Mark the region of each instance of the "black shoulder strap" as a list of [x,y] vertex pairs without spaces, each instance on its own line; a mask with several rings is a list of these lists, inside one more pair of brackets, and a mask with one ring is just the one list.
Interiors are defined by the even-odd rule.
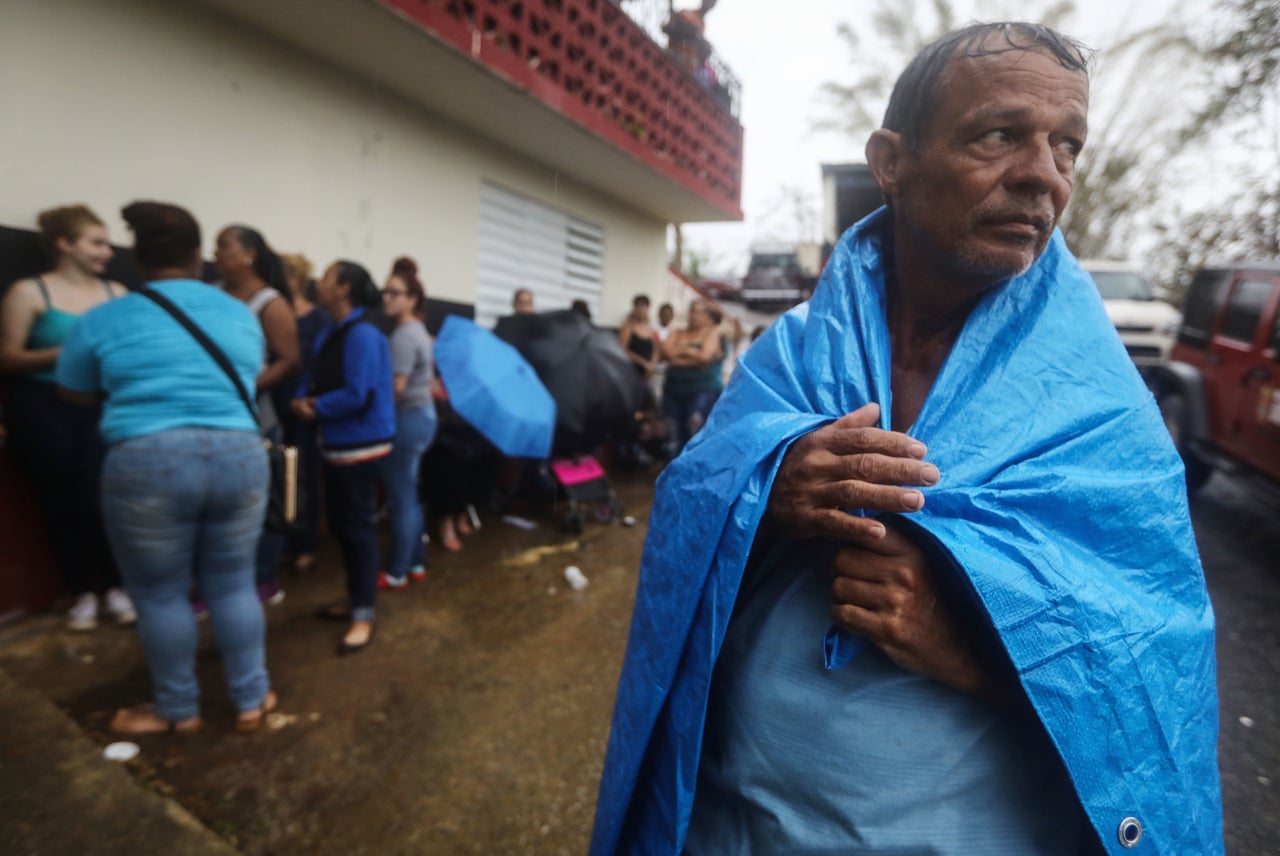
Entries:
[[46,306],[46,310],[52,310],[53,308],[50,294],[42,277],[37,275],[32,278],[36,284],[42,295]]
[[143,287],[137,293],[152,301],[169,314],[191,334],[230,379],[254,422],[258,419],[257,410],[242,381],[224,352],[184,313],[165,296],[147,287]]

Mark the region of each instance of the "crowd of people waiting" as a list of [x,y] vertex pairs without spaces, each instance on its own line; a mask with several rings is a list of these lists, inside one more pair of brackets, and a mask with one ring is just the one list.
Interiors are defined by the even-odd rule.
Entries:
[[[105,277],[113,252],[103,220],[82,204],[53,209],[39,216],[39,235],[52,263],[48,272],[12,284],[0,305],[0,369],[6,376],[5,443],[35,490],[49,530],[54,559],[74,597],[66,626],[89,631],[104,613],[122,625],[135,623],[154,684],[154,703],[118,710],[111,727],[126,734],[195,730],[201,726],[195,659],[198,620],[208,615],[242,730],[254,730],[277,702],[266,671],[263,606],[284,600],[277,571],[287,558],[300,573],[314,567],[318,534],[317,504],[304,502],[300,522],[285,535],[264,527],[269,475],[264,439],[298,446],[304,497],[325,496],[327,522],[343,553],[349,597],[320,612],[347,625],[336,650],[350,655],[370,644],[377,591],[424,577],[425,522],[419,496],[419,467],[436,433],[436,399],[448,395],[434,379],[431,339],[423,323],[426,295],[412,259],[399,258],[381,290],[361,264],[340,259],[313,282],[310,262],[298,255],[278,256],[259,231],[239,224],[219,231],[214,255],[217,283],[205,283],[201,229],[190,212],[171,204],[135,201],[120,212],[134,235],[133,256],[145,286],[133,293]],[[380,558],[375,503],[379,484],[387,500],[391,547],[384,567]],[[449,548],[461,547],[450,516]],[[236,387],[254,391],[242,400]]]
[[674,327],[675,309],[669,302],[659,306],[656,326],[650,319],[651,302],[646,294],[633,297],[632,310],[619,328],[618,339],[646,386],[645,405],[637,415],[636,454],[642,463],[649,457],[669,459],[678,454],[702,426],[724,387],[725,360],[730,356],[731,344],[720,328],[724,318],[719,310],[703,300],[695,299],[689,303],[686,326]]
[[[113,252],[103,220],[82,204],[53,209],[38,216],[40,237],[52,263],[49,272],[13,283],[0,304],[0,368],[9,383],[4,415],[9,447],[35,489],[49,529],[55,561],[74,597],[67,628],[92,630],[103,611],[121,625],[134,623],[153,679],[154,702],[118,710],[111,727],[119,733],[188,732],[202,727],[195,667],[199,619],[209,617],[241,732],[255,730],[277,703],[266,668],[264,607],[284,600],[278,569],[287,563],[301,574],[315,566],[319,531],[318,502],[303,502],[299,521],[285,533],[264,524],[270,475],[264,440],[297,447],[303,497],[324,497],[325,517],[344,558],[348,596],[317,613],[347,625],[336,651],[352,655],[372,642],[378,589],[399,589],[425,577],[425,501],[438,519],[441,547],[454,552],[481,523],[474,509],[494,482],[492,462],[474,458],[475,431],[453,413],[434,369],[431,338],[424,324],[426,292],[411,258],[397,259],[381,290],[364,266],[338,259],[313,280],[311,263],[301,255],[277,255],[260,231],[237,223],[219,230],[214,248],[215,283],[207,283],[200,225],[186,209],[162,202],[134,202],[120,212],[134,236],[133,255],[144,286],[133,292],[105,277]],[[669,303],[650,324],[648,298],[640,295],[618,334],[647,387],[646,412],[657,414],[661,399],[679,448],[697,431],[719,392],[725,346],[712,308],[695,300],[685,329],[673,329]],[[379,485],[386,501],[390,548],[383,564],[376,523]],[[521,288],[513,296],[513,312],[533,312],[533,295]]]

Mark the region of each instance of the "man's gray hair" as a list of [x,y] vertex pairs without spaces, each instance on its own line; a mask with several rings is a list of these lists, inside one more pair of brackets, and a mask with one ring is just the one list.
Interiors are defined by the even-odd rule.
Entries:
[[884,129],[900,133],[911,151],[918,153],[925,133],[937,107],[941,81],[950,62],[957,57],[983,57],[1014,51],[1038,50],[1054,58],[1065,68],[1088,76],[1094,52],[1078,41],[1043,25],[1024,22],[974,23],[949,33],[927,46],[910,62],[895,84],[882,124]]

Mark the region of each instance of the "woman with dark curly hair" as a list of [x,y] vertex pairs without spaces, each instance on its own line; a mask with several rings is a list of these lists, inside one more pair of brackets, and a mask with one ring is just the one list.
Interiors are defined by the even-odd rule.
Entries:
[[[217,235],[214,259],[226,293],[246,303],[262,325],[267,347],[266,363],[256,380],[255,389],[260,429],[265,437],[279,444],[285,438],[281,412],[286,409],[296,387],[301,365],[297,324],[282,263],[260,232],[245,225],[230,225]],[[279,582],[278,569],[287,544],[284,534],[264,530],[259,544],[256,562],[256,582],[260,600],[270,605],[278,604],[285,597]]]
[[[106,303],[87,313],[69,333],[58,364],[57,380],[65,397],[85,403],[104,402],[101,433],[109,445],[102,478],[104,520],[114,553],[138,612],[139,637],[154,681],[154,703],[120,709],[111,722],[112,730],[124,734],[197,731],[202,725],[195,665],[198,629],[187,598],[194,578],[209,609],[215,642],[222,657],[229,689],[238,712],[236,730],[255,730],[277,702],[265,668],[264,618],[254,587],[253,560],[265,510],[269,466],[254,417],[235,384],[252,390],[263,361],[264,338],[257,320],[242,302],[201,282],[200,229],[187,210],[159,202],[135,202],[121,211],[135,236],[134,256],[147,284],[143,291]],[[198,340],[197,331],[208,340],[209,349]]]

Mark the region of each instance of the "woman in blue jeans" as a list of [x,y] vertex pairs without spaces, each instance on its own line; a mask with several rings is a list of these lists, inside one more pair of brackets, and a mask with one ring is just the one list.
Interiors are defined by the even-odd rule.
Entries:
[[[202,725],[195,659],[199,631],[187,598],[194,577],[209,608],[216,643],[223,660],[230,694],[238,712],[236,730],[254,731],[277,702],[265,670],[264,619],[254,586],[254,557],[266,503],[268,465],[254,418],[212,357],[181,324],[144,294],[132,294],[92,309],[69,332],[58,364],[57,380],[65,397],[89,404],[104,399],[100,430],[109,446],[102,475],[102,507],[112,549],[138,613],[139,635],[153,681],[155,702],[117,710],[111,729],[126,735],[197,731]],[[244,303],[200,281],[200,226],[184,208],[153,202],[135,202],[121,211],[135,236],[134,255],[150,290],[176,307],[210,337],[250,389],[263,361],[264,341],[260,325]]]
[[382,292],[384,314],[394,326],[389,336],[396,411],[396,435],[391,454],[382,460],[381,473],[390,511],[391,551],[385,570],[379,577],[379,589],[403,589],[410,579],[424,579],[424,517],[418,494],[418,477],[423,456],[434,440],[437,428],[437,416],[432,397],[433,361],[432,343],[423,323],[426,299],[425,290],[417,275],[417,264],[407,256],[397,260]]

